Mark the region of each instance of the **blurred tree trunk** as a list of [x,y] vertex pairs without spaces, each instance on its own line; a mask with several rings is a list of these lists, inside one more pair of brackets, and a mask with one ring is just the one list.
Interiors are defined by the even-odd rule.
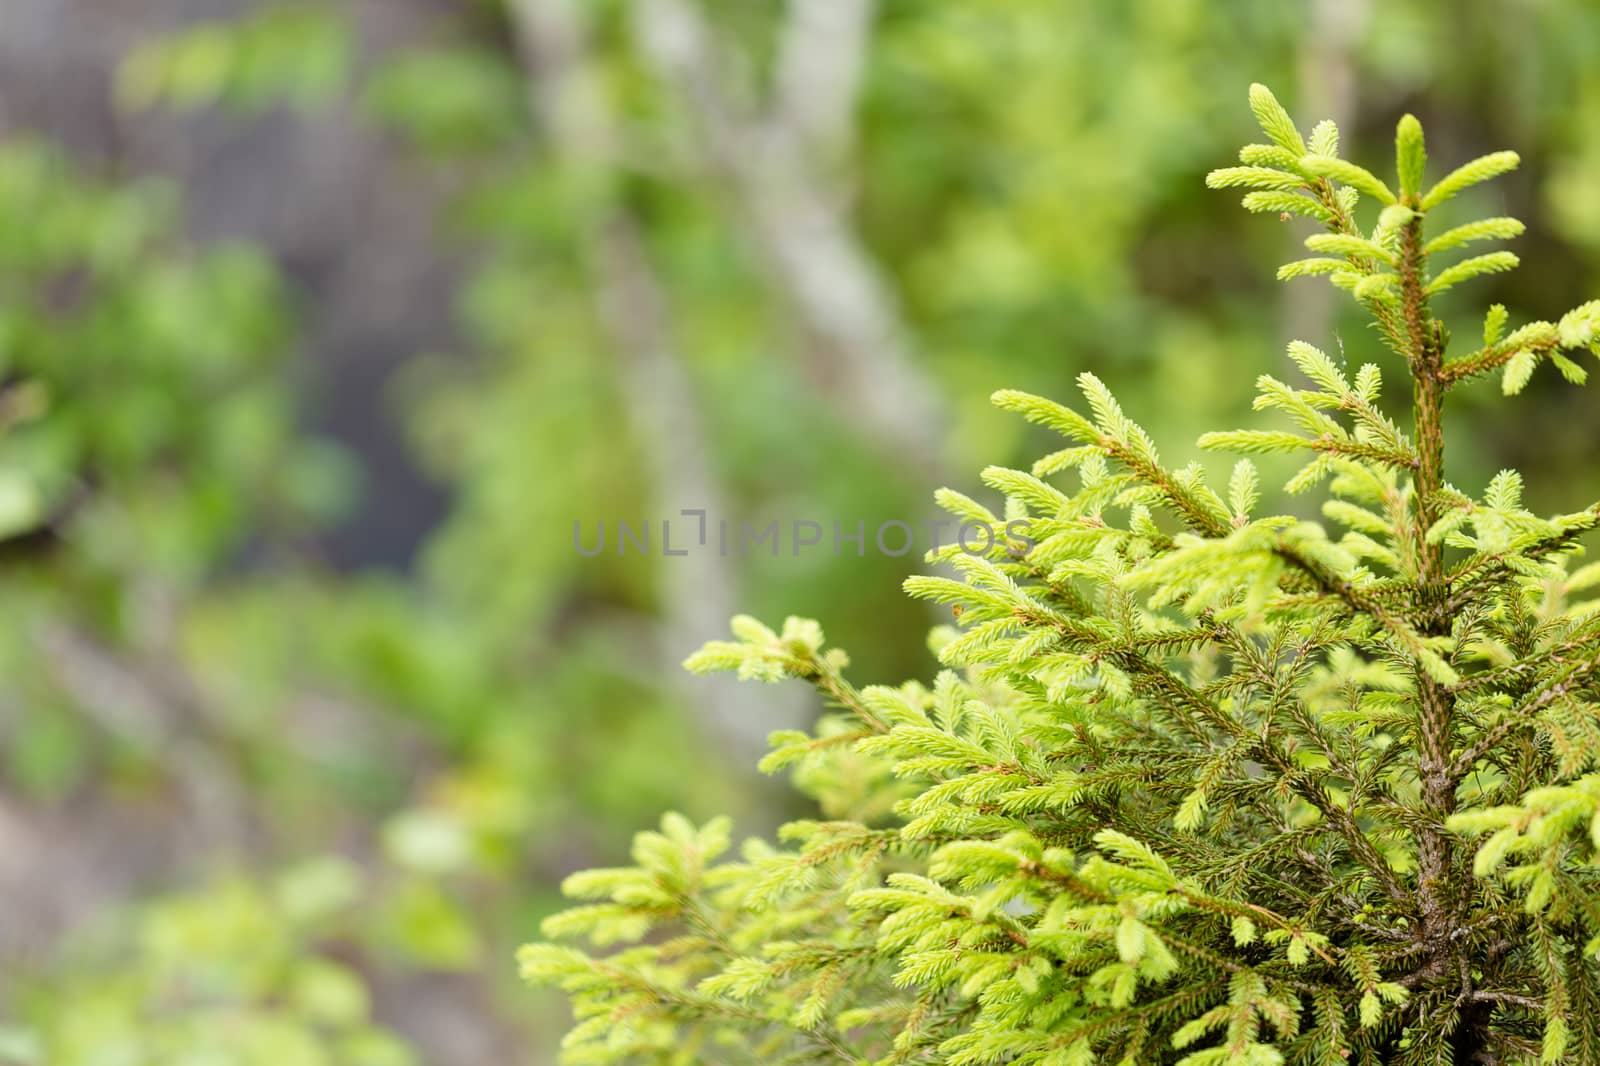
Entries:
[[836,409],[903,467],[935,481],[943,477],[945,458],[941,432],[945,422],[937,388],[920,367],[894,293],[851,226],[836,177],[847,148],[873,7],[870,0],[791,0],[781,32],[776,98],[765,106],[742,106],[724,88],[730,48],[693,0],[635,0],[629,6],[636,37],[663,84],[692,121],[706,165],[728,190],[752,249],[808,340],[815,376]]
[[[701,642],[723,636],[738,601],[732,569],[707,530],[704,544],[694,543],[704,526],[730,513],[714,467],[693,384],[674,344],[671,305],[664,283],[652,264],[640,221],[614,196],[582,220],[579,259],[592,282],[596,317],[617,366],[615,375],[650,469],[655,501],[653,523],[671,519],[675,543],[688,554],[659,561],[663,613],[656,635],[663,676],[678,679],[679,689],[723,750],[742,765],[753,765],[766,750],[766,735],[798,719],[793,700],[766,704],[758,715],[739,691],[718,679],[694,678],[680,668],[681,659]],[[513,0],[510,6],[529,83],[530,97],[556,161],[585,180],[607,183],[621,147],[617,119],[597,85],[584,16],[574,0]],[[705,511],[703,520],[677,513],[684,508]]]

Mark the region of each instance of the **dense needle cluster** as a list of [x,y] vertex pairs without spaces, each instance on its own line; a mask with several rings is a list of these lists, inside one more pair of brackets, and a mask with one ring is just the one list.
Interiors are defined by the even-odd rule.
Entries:
[[1411,379],[1410,420],[1386,414],[1375,364],[1353,373],[1306,342],[1288,350],[1304,382],[1260,378],[1257,404],[1283,427],[1208,434],[1206,448],[1304,455],[1289,492],[1325,491],[1321,523],[1257,512],[1257,470],[1245,458],[1219,493],[1195,466],[1172,470],[1096,378],[1081,376],[1088,414],[1030,395],[1002,391],[994,401],[1068,439],[1029,471],[989,468],[982,478],[1007,501],[1002,516],[950,490],[940,500],[955,515],[994,526],[1027,517],[1032,545],[1002,540],[985,559],[947,547],[941,557],[960,576],[911,578],[908,592],[959,608],[960,629],[934,635],[945,670],[932,683],[856,688],[815,623],[790,618],[778,633],[747,617],[688,661],[690,669],[814,683],[835,709],[812,734],[779,733],[764,768],[790,767],[826,818],[787,825],[781,847],[752,840],[731,860],[726,822],[697,827],[674,815],[636,841],[633,866],[576,874],[565,889],[584,903],[547,921],[549,939],[586,936],[609,953],[535,943],[520,955],[526,977],[565,988],[580,1019],[565,1045],[571,1063],[805,1062],[1084,1065],[1600,1063],[1600,720],[1599,565],[1577,565],[1579,535],[1600,525],[1600,506],[1545,519],[1521,507],[1519,475],[1504,471],[1476,498],[1445,480],[1443,406],[1453,387],[1498,370],[1510,394],[1544,361],[1581,382],[1583,351],[1600,352],[1600,301],[1514,329],[1496,304],[1471,342],[1454,340],[1429,303],[1436,293],[1518,262],[1507,250],[1453,259],[1457,248],[1522,232],[1510,217],[1447,224],[1452,196],[1517,166],[1511,151],[1477,158],[1427,185],[1423,133],[1411,115],[1398,124],[1396,185],[1338,156],[1338,130],[1324,121],[1306,139],[1268,90],[1253,86],[1249,101],[1267,139],[1207,179],[1214,188],[1245,188],[1249,210],[1310,216],[1326,227],[1280,277],[1323,276],[1358,301]]

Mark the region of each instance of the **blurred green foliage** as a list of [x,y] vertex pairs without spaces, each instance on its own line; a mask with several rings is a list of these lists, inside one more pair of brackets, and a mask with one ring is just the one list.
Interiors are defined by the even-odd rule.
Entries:
[[[110,712],[81,719],[70,712],[71,680],[41,666],[41,644],[70,627],[97,641],[151,651],[163,641],[162,603],[197,592],[250,542],[299,536],[336,508],[349,478],[340,456],[299,431],[278,358],[289,336],[286,304],[274,268],[250,247],[187,249],[176,229],[173,190],[149,184],[107,185],[84,179],[51,146],[20,140],[0,148],[0,344],[5,432],[0,441],[0,509],[8,539],[0,544],[0,581],[7,604],[0,655],[24,714],[9,722],[5,753],[11,779],[29,792],[66,796],[124,754],[160,761],[149,725]],[[90,722],[98,722],[113,742],[97,753]]]
[[330,950],[329,936],[349,924],[361,890],[358,873],[342,864],[326,861],[291,868],[266,885],[234,878],[142,907],[109,943],[94,944],[92,958],[72,977],[32,990],[21,1002],[22,1017],[43,1019],[31,1035],[15,1037],[14,1061],[64,1066],[156,1063],[213,1066],[409,1066],[419,1060],[399,1038],[372,1023],[368,990],[360,974]]
[[[1202,426],[1235,420],[1249,400],[1236,381],[1276,366],[1292,318],[1326,350],[1383,360],[1371,338],[1303,291],[1259,282],[1307,224],[1260,217],[1243,231],[1199,178],[1234,141],[1238,86],[1252,79],[1348,93],[1341,121],[1356,143],[1414,109],[1452,157],[1515,141],[1529,160],[1503,212],[1531,219],[1536,264],[1476,295],[1555,315],[1594,288],[1600,229],[1591,191],[1600,177],[1600,12],[1577,0],[1359,5],[1151,0],[1115,5],[1018,0],[969,5],[886,0],[874,12],[840,140],[806,157],[803,172],[883,286],[916,374],[943,403],[938,458],[902,454],[857,417],[832,356],[707,134],[706,109],[651,54],[646,0],[464,5],[405,48],[376,47],[346,5],[329,1],[258,7],[244,18],[154,37],[124,59],[114,90],[125,108],[232,108],[243,130],[264,111],[349,110],[443,187],[439,255],[470,264],[457,294],[463,350],[412,352],[389,388],[407,416],[418,464],[450,489],[453,507],[409,575],[330,575],[315,561],[315,533],[360,501],[358,465],[299,426],[294,310],[316,294],[292,292],[259,250],[190,246],[179,189],[138,181],[89,179],[52,146],[17,138],[0,148],[0,617],[5,793],[36,807],[169,803],[218,773],[245,809],[246,833],[141,888],[195,891],[172,905],[200,925],[266,909],[278,864],[330,852],[357,857],[372,905],[344,927],[373,969],[469,970],[508,980],[510,949],[551,905],[558,874],[617,853],[632,830],[669,805],[699,818],[757,795],[702,711],[707,690],[683,689],[665,667],[711,634],[662,627],[686,608],[668,558],[574,556],[571,523],[655,518],[707,500],[668,498],[654,463],[666,450],[601,298],[607,268],[593,236],[629,224],[667,311],[661,342],[687,380],[713,489],[730,521],[921,519],[939,479],[1030,451],[1021,431],[983,402],[999,386],[1057,395],[1084,368],[1106,379],[1178,463]],[[732,558],[723,577],[752,614],[826,614],[867,675],[926,674],[926,613],[893,592],[918,560],[847,552]],[[1538,451],[1465,403],[1467,468],[1522,467],[1533,505],[1600,488],[1577,400],[1538,380],[1526,396],[1553,428]],[[750,123],[781,119],[788,5],[710,0],[690,5],[718,35],[708,82]],[[58,1040],[78,987],[128,1007],[174,978],[145,946],[58,977],[73,991],[32,996],[0,986],[0,1018],[21,1002],[36,1040]],[[559,52],[529,47],[528,12],[564,8],[576,21],[577,78],[551,83]],[[272,997],[261,1023],[336,1037],[291,1002]],[[233,948],[201,943],[185,966],[224,965]],[[563,113],[598,144],[557,143]],[[574,83],[590,86],[598,110],[567,109]],[[317,946],[274,917],[275,943]],[[5,982],[30,987],[54,971],[39,965]],[[207,882],[212,857],[233,873]]]
[[231,24],[207,24],[152,42],[139,50],[119,67],[115,88],[121,102],[139,108],[162,100],[189,107],[223,102],[239,108],[254,110],[288,103],[308,107],[326,102],[341,86],[351,59],[351,40],[341,19],[330,16],[331,6],[312,3],[277,4]]

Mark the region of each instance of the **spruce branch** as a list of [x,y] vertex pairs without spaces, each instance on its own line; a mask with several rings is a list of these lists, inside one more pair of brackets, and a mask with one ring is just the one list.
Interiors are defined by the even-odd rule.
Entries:
[[1378,368],[1355,372],[1305,342],[1288,348],[1308,387],[1260,378],[1256,406],[1289,426],[1207,434],[1206,447],[1310,453],[1288,491],[1326,490],[1319,513],[1344,533],[1291,515],[1256,513],[1264,495],[1249,459],[1216,491],[1199,466],[1164,467],[1152,438],[1093,375],[1079,377],[1086,413],[1023,392],[997,392],[994,403],[1069,439],[1026,471],[991,466],[981,476],[1003,508],[947,489],[937,501],[963,522],[1028,521],[1030,536],[929,554],[947,573],[907,579],[907,593],[951,606],[958,624],[932,640],[944,667],[932,683],[855,688],[816,624],[792,617],[777,631],[745,617],[687,664],[756,680],[805,679],[841,711],[809,734],[776,733],[766,769],[785,767],[824,804],[868,815],[789,825],[790,851],[751,841],[739,862],[709,863],[724,830],[670,826],[641,838],[634,867],[579,876],[568,890],[592,901],[550,921],[546,933],[620,937],[631,944],[603,961],[549,946],[529,949],[530,976],[566,986],[583,1020],[572,1040],[586,1063],[672,1055],[715,1025],[742,1062],[848,1053],[875,1062],[1340,1066],[1345,1063],[1590,1062],[1600,1045],[1600,661],[1600,563],[1570,571],[1580,534],[1600,527],[1600,506],[1545,519],[1522,506],[1520,476],[1505,470],[1476,496],[1451,485],[1445,471],[1446,398],[1456,384],[1499,368],[1513,393],[1543,361],[1578,379],[1574,356],[1600,339],[1600,301],[1509,331],[1505,307],[1489,308],[1477,349],[1454,357],[1431,297],[1469,278],[1514,264],[1498,251],[1433,271],[1430,256],[1522,232],[1514,219],[1467,220],[1429,239],[1437,211],[1461,191],[1515,165],[1514,153],[1485,156],[1426,188],[1427,150],[1420,123],[1406,115],[1395,130],[1394,182],[1340,156],[1337,130],[1322,122],[1307,140],[1274,96],[1257,85],[1249,97],[1266,138],[1207,180],[1215,188],[1246,188],[1246,209],[1304,214],[1326,226],[1284,277],[1321,276],[1359,302],[1410,378],[1411,424],[1404,430],[1381,409]]

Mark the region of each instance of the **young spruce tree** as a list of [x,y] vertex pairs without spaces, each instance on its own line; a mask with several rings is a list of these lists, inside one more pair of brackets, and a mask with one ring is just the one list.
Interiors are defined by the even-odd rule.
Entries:
[[991,467],[982,478],[1008,501],[1001,516],[950,490],[940,500],[955,516],[995,527],[1026,516],[1032,544],[1003,539],[986,558],[938,552],[962,577],[913,577],[908,592],[958,608],[962,631],[934,639],[945,670],[929,685],[855,688],[815,623],[791,618],[778,633],[747,617],[688,661],[689,669],[808,680],[838,709],[811,735],[780,733],[764,768],[792,767],[829,819],[787,825],[782,848],[751,841],[732,862],[726,821],[697,828],[675,815],[636,841],[633,866],[575,874],[565,891],[589,902],[549,919],[544,934],[627,946],[601,955],[544,943],[522,949],[524,975],[565,988],[580,1020],[565,1042],[571,1063],[642,1063],[1251,1064],[1600,1064],[1600,772],[1600,600],[1574,598],[1600,584],[1600,563],[1569,569],[1579,535],[1600,525],[1600,507],[1544,519],[1521,508],[1519,475],[1502,471],[1477,498],[1445,480],[1443,407],[1451,389],[1496,370],[1514,394],[1542,361],[1581,382],[1577,353],[1600,350],[1600,301],[1510,330],[1504,307],[1490,307],[1478,339],[1459,344],[1430,308],[1435,294],[1518,262],[1507,250],[1438,263],[1462,246],[1523,231],[1510,217],[1443,225],[1455,194],[1517,166],[1514,152],[1489,154],[1426,184],[1423,132],[1410,115],[1398,123],[1395,184],[1339,156],[1335,126],[1322,122],[1307,140],[1267,89],[1253,86],[1249,100],[1269,143],[1248,145],[1209,185],[1248,188],[1248,210],[1309,216],[1326,227],[1280,278],[1322,275],[1357,300],[1411,379],[1411,425],[1396,424],[1379,406],[1380,370],[1365,364],[1352,376],[1311,344],[1290,345],[1303,385],[1261,377],[1256,407],[1276,411],[1287,428],[1210,433],[1203,446],[1248,453],[1301,452],[1309,460],[1286,488],[1299,494],[1327,484],[1323,524],[1256,513],[1257,472],[1243,459],[1218,493],[1196,467],[1164,468],[1151,440],[1092,375],[1080,377],[1089,414],[1013,391],[994,400],[1070,441],[1026,472]]

